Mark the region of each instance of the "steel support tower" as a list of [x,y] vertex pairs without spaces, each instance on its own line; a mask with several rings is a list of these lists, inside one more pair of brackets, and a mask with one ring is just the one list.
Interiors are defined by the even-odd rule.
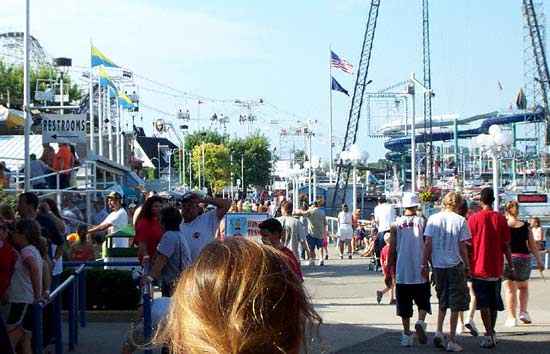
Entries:
[[[349,115],[342,151],[349,150],[350,146],[356,142],[356,140],[364,97],[365,89],[368,84],[367,79],[372,50],[378,15],[380,0],[372,0],[371,2],[367,24],[363,42],[362,50],[352,99],[352,103]],[[344,164],[340,158],[337,173],[336,186],[331,205],[333,208],[344,202],[351,168],[351,164]]]
[[[427,178],[426,183],[428,187],[432,185],[433,181],[433,152],[432,129],[432,105],[431,101],[433,93],[430,91],[424,93],[424,135],[427,135],[425,139],[424,148],[426,155],[426,171],[425,175]],[[422,0],[423,16],[423,83],[426,89],[431,90],[431,73],[430,50],[429,25],[429,0]]]

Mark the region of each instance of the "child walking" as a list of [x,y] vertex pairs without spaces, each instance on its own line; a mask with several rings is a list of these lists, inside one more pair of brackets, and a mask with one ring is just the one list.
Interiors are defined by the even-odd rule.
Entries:
[[[389,304],[394,304],[395,302],[394,294],[395,280],[395,269],[396,268],[392,267],[391,274],[393,282],[391,287],[386,286],[383,290],[377,290],[376,294],[377,298],[377,303],[380,304],[384,294],[386,294],[389,290],[390,294],[390,300]],[[382,266],[382,270],[385,278],[387,272],[387,262],[388,254],[390,246],[389,245],[390,235],[389,231],[384,234],[384,239],[385,245],[381,252],[380,258]]]

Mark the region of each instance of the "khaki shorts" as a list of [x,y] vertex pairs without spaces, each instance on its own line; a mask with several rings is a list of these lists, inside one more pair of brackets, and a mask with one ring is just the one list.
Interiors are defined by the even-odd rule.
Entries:
[[439,308],[442,310],[449,308],[454,312],[461,311],[468,311],[470,300],[469,291],[464,273],[464,265],[461,263],[451,268],[435,268],[433,269],[436,286],[436,291],[439,302]]

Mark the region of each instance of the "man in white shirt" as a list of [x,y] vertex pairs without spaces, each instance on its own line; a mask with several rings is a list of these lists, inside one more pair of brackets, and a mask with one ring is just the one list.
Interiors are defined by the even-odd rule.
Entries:
[[[465,202],[459,192],[449,192],[443,199],[444,210],[431,216],[428,221],[424,234],[426,238],[421,269],[424,277],[428,277],[428,260],[432,263],[439,305],[437,328],[434,338],[434,345],[438,348],[456,352],[461,351],[462,347],[456,342],[456,329],[459,312],[468,310],[470,299],[466,279],[469,275],[470,269],[466,246],[466,240],[470,239],[471,235],[465,218],[458,214],[461,207]],[[445,345],[445,339],[442,330],[447,308],[451,308],[450,333],[450,341]]]
[[[194,260],[207,243],[215,239],[215,234],[221,220],[225,215],[231,206],[232,202],[230,199],[226,199],[209,197],[203,197],[196,193],[188,192],[183,197],[181,211],[183,219],[180,228],[187,240],[191,253],[191,259]],[[200,215],[199,214],[199,203],[210,204],[217,207]]]
[[[88,233],[93,233],[99,231],[108,230],[108,234],[112,234],[128,225],[128,216],[126,211],[122,205],[122,196],[117,192],[112,191],[107,197],[109,209],[112,211],[102,223],[88,229]],[[112,247],[129,247],[129,238],[118,238],[116,237],[112,239]]]

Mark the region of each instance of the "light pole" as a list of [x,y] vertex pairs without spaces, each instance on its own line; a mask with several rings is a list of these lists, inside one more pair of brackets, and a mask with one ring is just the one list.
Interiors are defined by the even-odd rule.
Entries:
[[60,77],[60,114],[64,114],[64,108],[63,110],[64,102],[64,75],[68,73],[69,69],[72,65],[72,59],[68,58],[54,58],[52,61],[53,66],[59,71]]
[[493,209],[498,212],[499,200],[499,161],[503,156],[503,154],[514,141],[514,137],[511,135],[502,133],[500,126],[496,125],[491,125],[489,128],[489,135],[485,134],[481,134],[476,137],[476,141],[480,148],[480,156],[482,149],[487,152],[488,152],[492,159],[493,177],[493,183],[494,197],[495,197]]
[[157,160],[158,168],[158,175],[157,184],[158,188],[157,188],[160,193],[161,186],[160,183],[160,159],[156,157],[152,157],[151,160],[152,163],[154,161],[152,160]]
[[172,180],[171,171],[171,162],[172,150],[168,150],[166,153],[168,156],[168,191],[171,191],[171,178]]
[[317,156],[312,156],[311,166],[310,166],[313,170],[313,201],[316,201],[317,199],[317,195],[316,190],[317,186],[316,177],[316,171],[320,166],[320,158]]
[[346,150],[341,152],[340,158],[345,162],[351,163],[353,167],[353,195],[352,206],[353,210],[357,210],[357,189],[356,191],[357,183],[357,165],[367,160],[369,156],[368,153],[362,150],[356,144],[352,144],[349,151]]
[[[185,149],[185,136],[188,129],[188,125],[180,125],[180,129],[182,133],[182,139],[181,148],[179,152],[180,154],[180,185],[186,185],[185,176],[185,158],[186,154]],[[187,115],[187,120],[189,120],[189,111],[185,112],[187,113],[182,113],[183,115]],[[190,183],[191,185],[191,180]]]

